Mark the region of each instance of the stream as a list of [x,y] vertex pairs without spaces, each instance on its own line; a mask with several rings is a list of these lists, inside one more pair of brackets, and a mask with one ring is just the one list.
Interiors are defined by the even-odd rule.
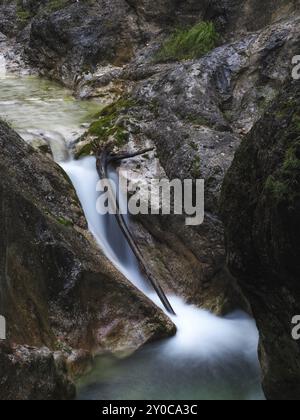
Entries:
[[[238,311],[223,318],[217,317],[208,312],[186,304],[180,297],[168,296],[178,316],[172,318],[178,329],[177,335],[173,338],[149,345],[126,359],[119,359],[108,355],[97,358],[92,371],[78,381],[78,399],[97,400],[163,399],[176,400],[260,400],[265,399],[260,384],[260,369],[257,356],[258,334],[255,323],[248,315]],[[84,130],[89,121],[90,116],[99,109],[99,103],[75,100],[70,91],[52,82],[32,76],[21,76],[7,75],[0,53],[0,116],[11,124],[14,129],[28,142],[33,143],[39,142],[49,144],[55,160],[69,176],[73,183],[83,207],[89,226],[99,245],[114,264],[134,285],[150,297],[160,307],[160,300],[150,288],[140,272],[136,261],[113,216],[100,216],[96,210],[96,202],[97,198],[96,185],[98,178],[93,157],[84,158],[78,161],[73,160],[70,150],[72,144]]]

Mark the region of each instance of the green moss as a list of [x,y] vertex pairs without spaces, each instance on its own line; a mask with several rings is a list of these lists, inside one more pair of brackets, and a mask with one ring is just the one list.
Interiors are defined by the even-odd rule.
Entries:
[[300,153],[300,142],[298,142],[295,144],[287,150],[285,158],[283,165],[283,170],[286,174],[287,175],[292,176],[292,175],[295,171],[299,173],[300,175],[300,159],[299,161]]
[[297,102],[293,99],[290,99],[281,104],[280,110],[275,113],[277,119],[281,119],[287,117],[290,113],[294,111],[297,106]]
[[120,129],[122,128],[117,127],[117,129],[115,133],[114,134],[114,138],[115,136],[117,146],[121,147],[121,146],[125,145],[128,139],[128,132],[125,130]]
[[135,106],[136,102],[131,99],[127,98],[122,98],[117,101],[109,105],[104,108],[97,114],[96,113],[96,117],[113,116],[117,117],[120,113],[125,111]]
[[196,126],[206,126],[208,125],[208,121],[205,117],[201,116],[198,116],[190,115],[186,117],[186,121],[191,123],[192,124]]
[[54,12],[62,9],[67,6],[71,2],[68,0],[50,0],[45,7],[45,10],[49,12]]
[[198,147],[197,143],[196,143],[192,141],[191,143],[190,141],[190,146],[193,150],[197,152],[198,151]]
[[91,141],[83,146],[75,155],[75,159],[79,159],[84,157],[94,155],[92,154],[96,153],[98,145],[98,141],[94,140]]
[[92,123],[89,129],[89,133],[93,136],[102,137],[108,137],[112,132],[114,127],[113,124],[114,120],[113,116],[108,116],[110,117],[103,117],[99,119],[99,120]]
[[70,227],[73,226],[73,222],[69,219],[66,219],[62,217],[61,217],[56,220],[62,225],[66,227]]
[[276,204],[283,202],[287,202],[291,204],[298,198],[300,198],[300,141],[296,141],[286,152],[284,160],[282,165],[280,169],[274,174],[268,177],[266,182],[264,191],[266,195],[272,198]]
[[[89,134],[96,137],[102,143],[106,142],[110,137],[114,138],[116,145],[121,146],[125,144],[128,139],[128,132],[124,129],[115,124],[115,119],[112,117],[104,117],[97,121],[91,124],[89,131]],[[91,144],[91,149],[93,149],[93,146],[97,144],[93,141]],[[85,148],[89,148],[86,145]]]
[[300,114],[298,113],[294,115],[293,118],[293,123],[295,127],[295,131],[300,134]]
[[31,17],[31,15],[29,11],[23,10],[18,10],[17,12],[17,16],[18,20],[22,23],[26,23]]
[[106,143],[109,139],[113,139],[116,146],[121,147],[128,141],[129,134],[125,127],[120,124],[119,118],[122,114],[126,115],[126,112],[135,105],[135,102],[129,99],[123,98],[102,109],[101,111],[94,115],[94,120],[90,126],[87,134],[92,137],[92,140],[87,144],[82,147],[76,155],[76,159],[95,153],[101,144]]
[[160,114],[160,104],[158,100],[156,99],[152,99],[148,106],[150,112],[151,112],[158,118]]
[[183,60],[194,59],[199,58],[207,53],[216,47],[219,36],[212,22],[201,22],[189,29],[182,29],[178,30],[165,41],[155,58],[156,61]]
[[18,0],[17,5],[16,15],[19,22],[22,26],[26,24],[31,19],[32,15],[32,13],[24,6],[22,1],[20,0]]

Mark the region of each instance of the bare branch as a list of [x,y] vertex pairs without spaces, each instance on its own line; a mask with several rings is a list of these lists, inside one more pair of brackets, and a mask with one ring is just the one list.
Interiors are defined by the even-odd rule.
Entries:
[[[130,231],[120,210],[118,199],[117,200],[116,207],[118,208],[115,216],[119,226],[125,237],[137,260],[142,271],[158,295],[161,301],[168,312],[173,315],[176,315],[169,301],[159,283],[148,268],[143,256]],[[108,172],[108,167],[109,163],[115,162],[141,155],[154,150],[152,149],[146,149],[142,151],[129,154],[118,155],[111,152],[111,144],[108,144],[100,149],[99,149],[96,166],[100,179],[109,179]]]

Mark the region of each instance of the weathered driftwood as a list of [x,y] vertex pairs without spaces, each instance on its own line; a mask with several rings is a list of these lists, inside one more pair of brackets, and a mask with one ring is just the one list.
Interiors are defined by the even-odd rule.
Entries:
[[[145,260],[128,227],[120,210],[118,196],[115,205],[116,214],[115,216],[119,226],[124,235],[138,262],[142,271],[153,287],[167,311],[172,315],[176,315],[169,301],[160,285],[148,268]],[[97,169],[100,179],[109,179],[108,172],[108,165],[119,162],[123,160],[135,157],[153,151],[153,149],[147,149],[131,154],[116,154],[111,151],[111,146],[109,143],[105,146],[100,148],[97,155]],[[115,196],[110,198],[114,200]]]

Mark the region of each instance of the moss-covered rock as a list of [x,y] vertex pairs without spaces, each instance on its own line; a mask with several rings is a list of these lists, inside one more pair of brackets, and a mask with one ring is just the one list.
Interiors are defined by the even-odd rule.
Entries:
[[76,393],[75,387],[68,378],[67,367],[65,362],[59,353],[54,353],[45,347],[40,349],[27,346],[8,346],[4,342],[0,342],[0,369],[1,373],[0,392],[0,400],[66,400],[73,399]]
[[100,146],[104,144],[108,141],[112,141],[116,147],[120,148],[126,144],[129,137],[129,133],[126,127],[126,119],[128,116],[128,111],[135,106],[135,102],[129,99],[123,98],[109,105],[94,116],[94,121],[93,121],[84,137],[78,145],[76,149],[75,157],[78,159],[82,157],[95,154]]

